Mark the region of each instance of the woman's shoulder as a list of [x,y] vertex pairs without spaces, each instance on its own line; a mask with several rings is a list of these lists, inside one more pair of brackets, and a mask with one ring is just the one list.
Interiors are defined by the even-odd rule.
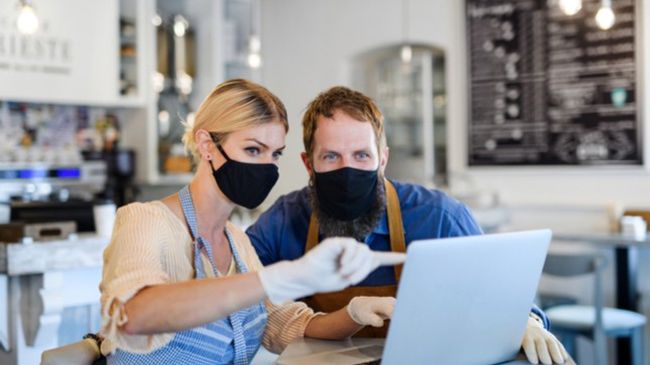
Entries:
[[179,251],[185,248],[186,234],[180,222],[176,222],[172,220],[178,220],[161,201],[151,201],[149,202],[136,202],[120,207],[117,212],[114,228],[110,244],[105,253],[115,250],[130,250],[130,247],[137,250],[141,250],[145,247],[164,251],[168,254]]
[[162,201],[158,200],[143,202],[132,202],[117,209],[117,217],[144,218],[158,219],[163,218],[169,218],[169,216],[173,214]]
[[136,202],[128,204],[117,209],[115,226],[132,225],[137,225],[142,228],[149,227],[166,227],[174,231],[183,231],[182,224],[170,209],[160,200],[145,202]]
[[124,215],[128,216],[139,215],[159,215],[162,213],[161,208],[165,208],[161,201],[150,201],[148,202],[135,202],[122,206],[117,209],[117,216]]

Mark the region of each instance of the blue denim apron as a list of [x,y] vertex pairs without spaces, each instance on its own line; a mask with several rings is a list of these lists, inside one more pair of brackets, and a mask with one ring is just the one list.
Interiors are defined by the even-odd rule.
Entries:
[[[141,364],[145,365],[158,364],[226,364],[245,365],[250,362],[260,346],[267,319],[267,315],[264,303],[259,303],[234,313],[223,319],[194,328],[176,333],[171,342],[159,349],[146,354],[137,354],[118,349],[114,354],[107,357],[107,364]],[[179,193],[180,198],[185,218],[195,239],[194,250],[194,259],[195,275],[197,279],[205,278],[205,270],[200,257],[201,249],[205,249],[215,276],[219,276],[210,244],[198,234],[195,210],[187,185]],[[230,233],[226,228],[225,232],[239,273],[247,273],[247,267],[239,256]]]

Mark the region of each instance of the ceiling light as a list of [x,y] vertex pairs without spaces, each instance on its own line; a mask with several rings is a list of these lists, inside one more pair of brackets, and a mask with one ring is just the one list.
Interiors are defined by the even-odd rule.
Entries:
[[34,34],[38,30],[39,26],[39,20],[32,6],[30,1],[22,1],[22,4],[20,12],[18,16],[16,24],[18,29],[21,33],[29,35]]
[[559,7],[566,15],[571,16],[572,16],[576,14],[581,10],[582,6],[582,0],[559,0]]
[[597,25],[603,30],[608,30],[614,25],[615,21],[615,15],[612,9],[610,0],[603,0],[601,7],[598,11],[595,18]]

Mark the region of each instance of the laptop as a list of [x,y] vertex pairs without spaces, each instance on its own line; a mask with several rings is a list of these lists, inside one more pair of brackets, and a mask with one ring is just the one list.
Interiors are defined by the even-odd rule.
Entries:
[[374,364],[380,362],[384,365],[419,364],[495,364],[513,360],[517,355],[538,284],[551,238],[550,229],[509,233],[414,241],[408,246],[407,258],[399,286],[396,305],[385,344],[376,339],[352,339],[354,345],[341,347],[327,345],[322,351],[312,348],[301,356],[281,355],[277,364]]

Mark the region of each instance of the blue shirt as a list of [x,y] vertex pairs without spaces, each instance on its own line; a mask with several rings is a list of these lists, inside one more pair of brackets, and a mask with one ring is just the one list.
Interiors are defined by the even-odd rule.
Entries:
[[[400,202],[406,245],[416,240],[474,235],[483,234],[481,229],[466,206],[440,191],[428,189],[419,185],[398,182],[391,180],[396,190]],[[281,197],[246,231],[262,263],[268,265],[283,260],[294,260],[304,255],[311,212],[309,186]],[[365,242],[372,250],[383,251],[390,251],[390,241],[387,216],[385,211],[377,226],[366,238]],[[359,286],[379,286],[395,284],[394,268],[390,267],[380,267],[359,284]],[[546,321],[544,314],[535,307],[533,311]]]

